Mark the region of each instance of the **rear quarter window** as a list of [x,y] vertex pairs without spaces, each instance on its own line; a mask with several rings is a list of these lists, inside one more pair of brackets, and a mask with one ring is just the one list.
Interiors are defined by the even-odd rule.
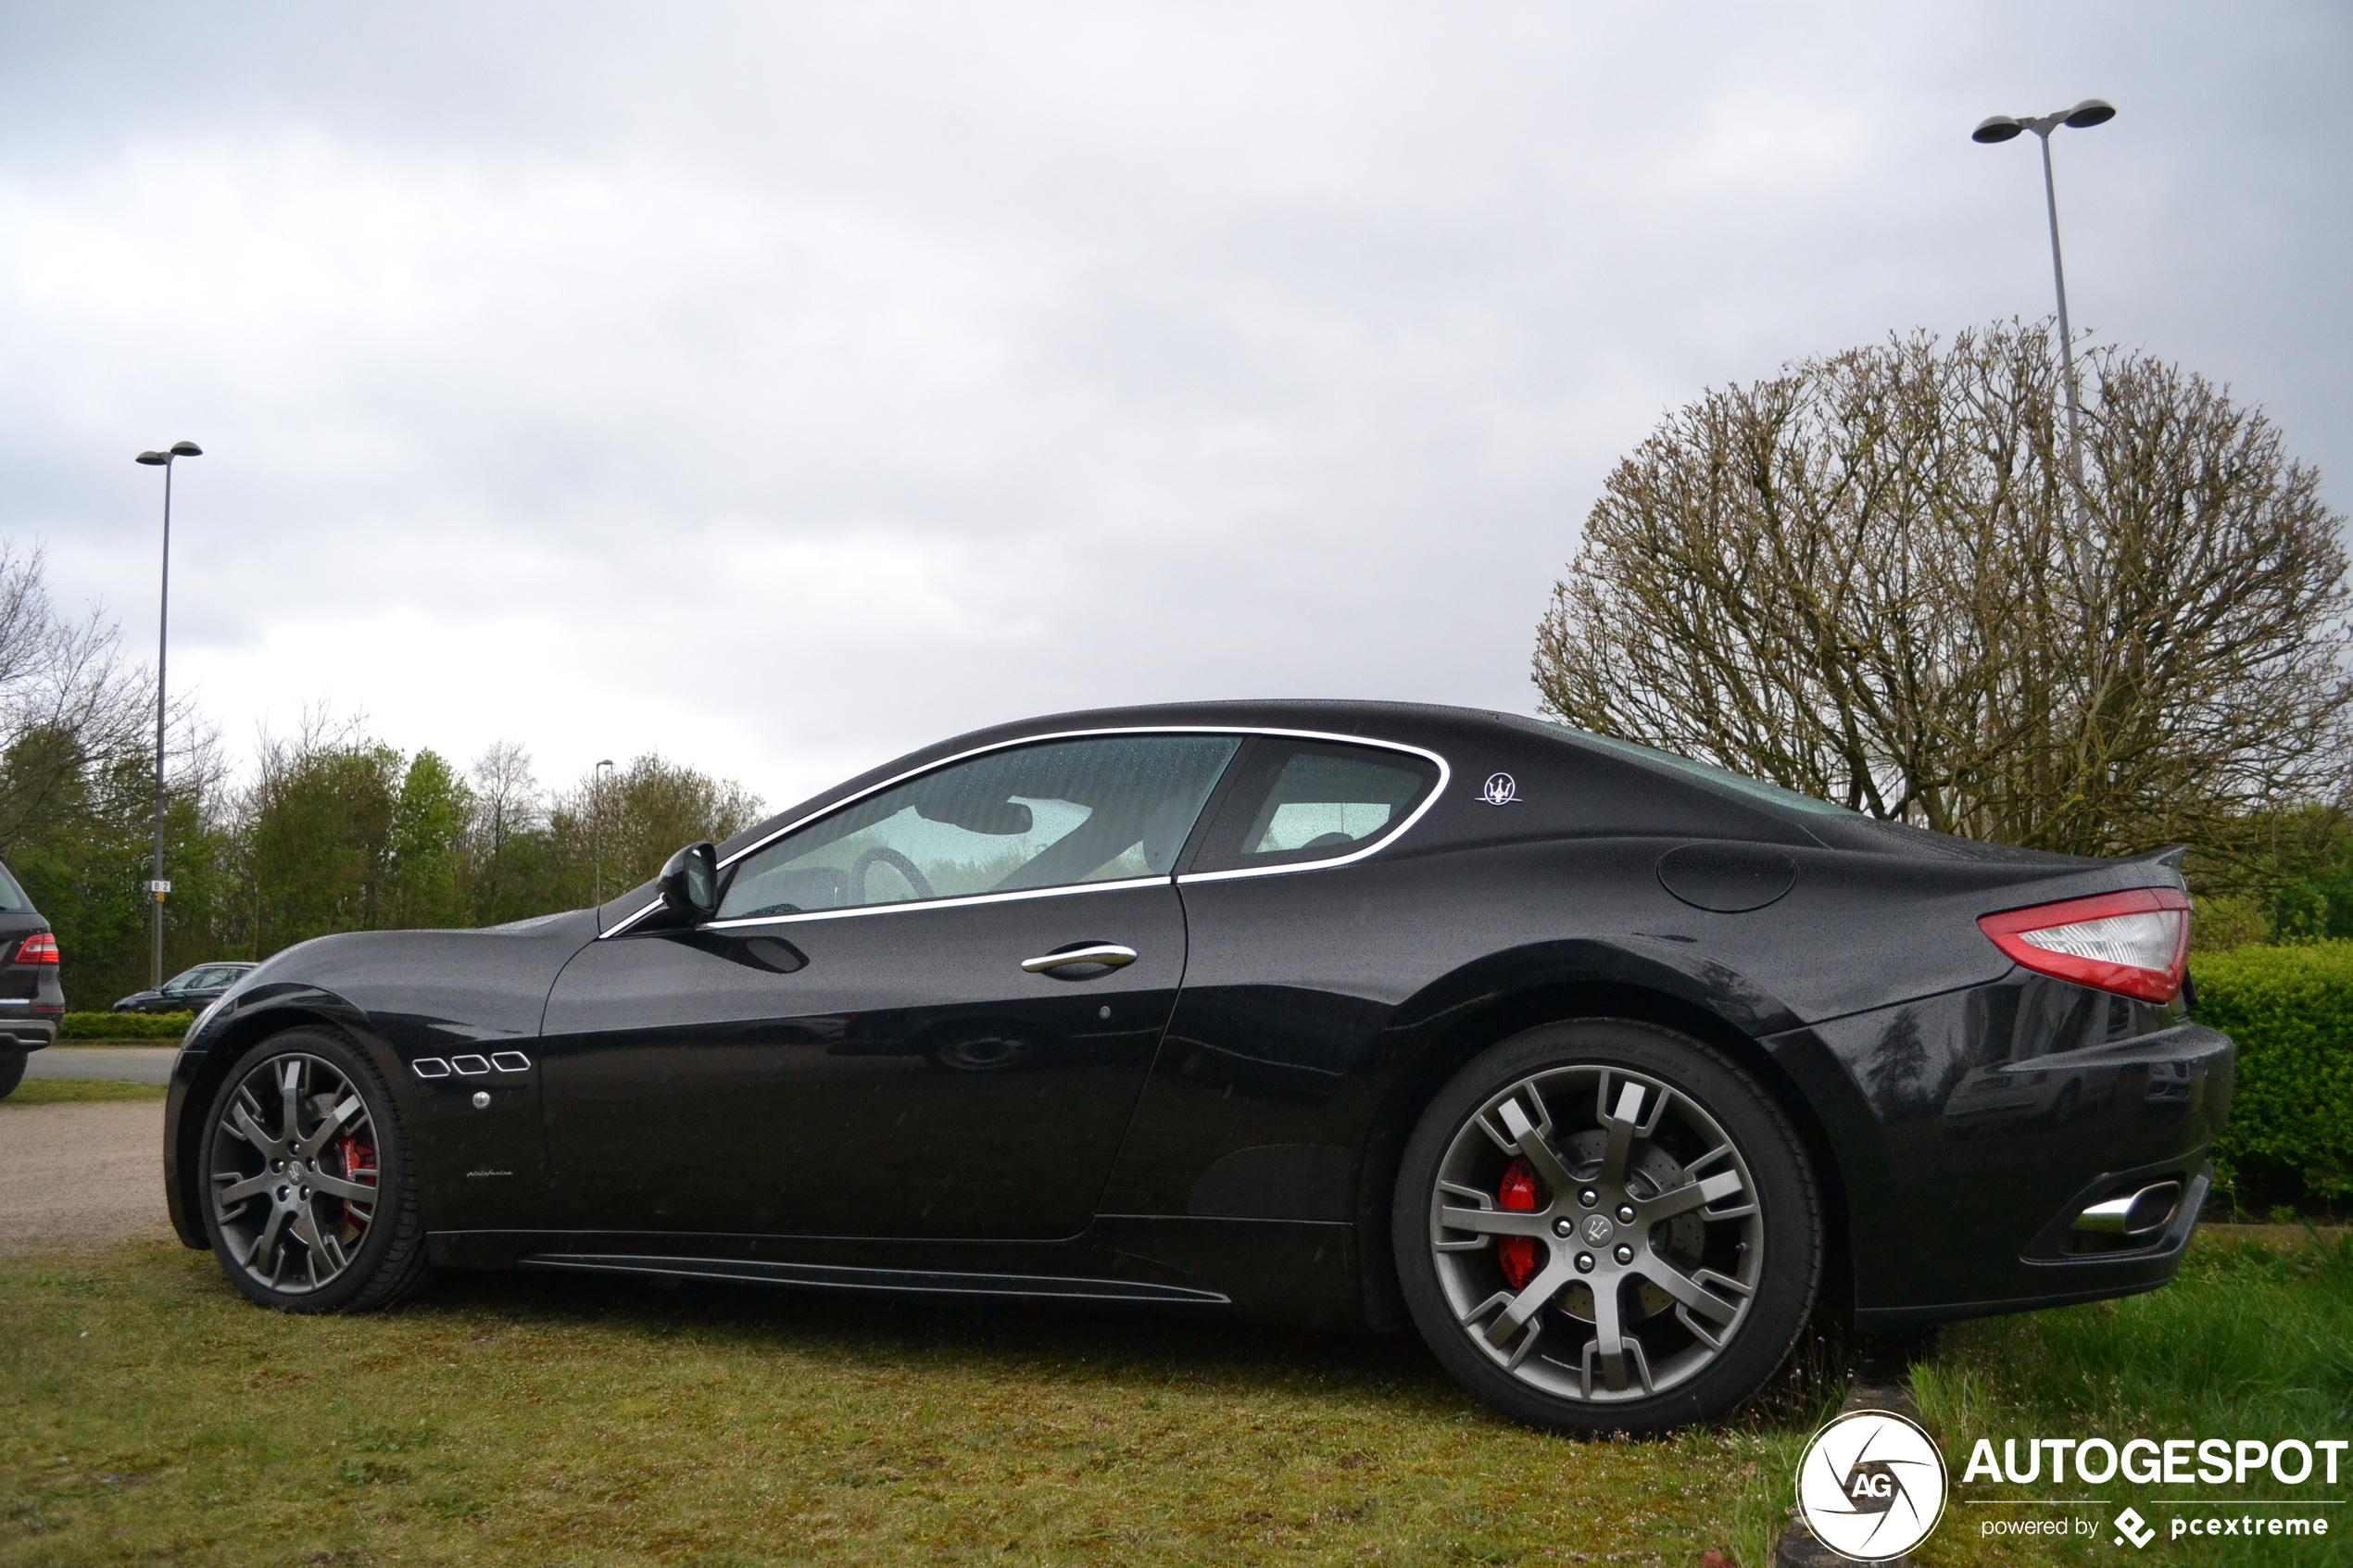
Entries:
[[1189,871],[1226,871],[1302,864],[1344,858],[1386,839],[1416,813],[1437,781],[1438,767],[1419,755],[1359,745],[1259,737],[1240,765],[1234,787],[1219,809]]

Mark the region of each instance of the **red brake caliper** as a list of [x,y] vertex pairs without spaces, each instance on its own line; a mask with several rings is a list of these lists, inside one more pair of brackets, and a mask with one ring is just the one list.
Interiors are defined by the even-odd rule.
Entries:
[[[356,1137],[345,1136],[336,1141],[346,1179],[372,1186],[377,1179],[376,1154],[371,1144],[363,1143]],[[355,1218],[363,1223],[369,1217],[372,1205],[359,1205]],[[347,1201],[345,1208],[348,1213],[354,1206]]]
[[[1501,1236],[1495,1241],[1498,1261],[1507,1283],[1514,1291],[1523,1290],[1537,1273],[1541,1261],[1538,1240],[1528,1236]],[[1500,1207],[1505,1210],[1532,1211],[1540,1207],[1540,1189],[1533,1171],[1527,1160],[1515,1158],[1505,1171],[1497,1191]]]

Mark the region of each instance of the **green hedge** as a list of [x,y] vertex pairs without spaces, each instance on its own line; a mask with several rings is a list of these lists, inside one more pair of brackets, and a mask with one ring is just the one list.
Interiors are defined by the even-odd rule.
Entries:
[[63,1016],[60,1039],[179,1039],[193,1022],[195,1015],[191,1010],[158,1014],[120,1013],[110,1012],[69,1012]]
[[2296,1175],[2311,1197],[2331,1200],[2353,1193],[2353,940],[2305,946],[2242,948],[2193,960],[2198,1021],[2228,1033],[2237,1044],[2236,1087],[2229,1127],[2215,1148],[2217,1165],[2224,1170],[2265,1168]]

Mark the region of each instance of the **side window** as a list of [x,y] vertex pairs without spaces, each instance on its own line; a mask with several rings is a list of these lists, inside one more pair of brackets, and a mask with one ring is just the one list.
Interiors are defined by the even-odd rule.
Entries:
[[1437,779],[1437,768],[1428,760],[1413,754],[1338,743],[1293,742],[1268,738],[1260,740],[1220,812],[1191,871],[1228,870],[1312,862],[1349,855],[1390,833],[1408,817]]
[[730,919],[844,909],[1168,874],[1219,777],[1240,745],[1237,737],[1146,734],[1052,743],[995,753],[924,776],[845,809],[750,855],[734,869],[716,918]]

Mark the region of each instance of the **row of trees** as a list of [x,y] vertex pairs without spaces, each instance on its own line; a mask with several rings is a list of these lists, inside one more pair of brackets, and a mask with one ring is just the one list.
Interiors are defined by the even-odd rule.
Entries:
[[2353,839],[2346,831],[2353,748],[2345,520],[2323,504],[2319,472],[2290,458],[2271,421],[2202,377],[2143,356],[2096,348],[2078,358],[2084,395],[2080,448],[2070,444],[2055,336],[2045,325],[2009,324],[1941,342],[1926,333],[1793,365],[1768,381],[1711,393],[1670,416],[1610,476],[1539,631],[1533,675],[1545,710],[1579,727],[1636,738],[1885,818],[2007,844],[2096,856],[2190,845],[2193,878],[2244,935],[2353,935]]
[[[266,957],[296,942],[343,930],[493,924],[585,905],[647,880],[680,844],[729,835],[759,818],[761,802],[739,786],[652,755],[561,788],[543,786],[521,744],[499,742],[462,770],[431,748],[405,754],[353,724],[309,716],[292,737],[264,738],[245,781],[232,781],[217,741],[185,708],[172,715],[165,817],[167,874],[166,973],[212,959]],[[0,544],[0,854],[54,927],[63,954],[70,1005],[99,1008],[147,983],[151,909],[140,885],[149,875],[154,827],[153,684],[121,657],[115,627],[95,615],[73,621],[57,614],[44,587],[40,554]]]

